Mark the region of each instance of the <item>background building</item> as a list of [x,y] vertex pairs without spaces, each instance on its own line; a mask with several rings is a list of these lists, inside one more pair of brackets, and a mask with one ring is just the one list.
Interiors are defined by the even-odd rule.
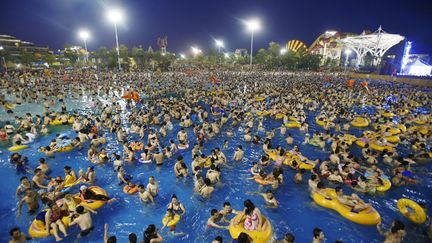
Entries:
[[8,35],[0,35],[0,46],[3,47],[3,54],[7,56],[18,57],[20,56],[23,51],[35,54],[37,53],[40,54],[46,54],[50,52],[48,47],[39,47],[34,44],[34,43],[17,39],[16,37]]

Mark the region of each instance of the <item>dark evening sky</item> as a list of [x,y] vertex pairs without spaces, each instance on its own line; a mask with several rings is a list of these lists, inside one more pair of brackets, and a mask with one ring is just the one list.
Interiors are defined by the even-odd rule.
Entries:
[[364,29],[376,30],[381,25],[386,32],[401,34],[413,41],[413,52],[432,54],[432,2],[428,0],[359,0],[355,1],[345,0],[317,0],[313,1],[301,0],[221,0],[217,1],[197,0],[128,0],[118,1],[96,0],[4,0],[0,10],[0,34],[9,34],[21,39],[31,41],[39,45],[57,49],[63,47],[63,43],[82,44],[77,37],[77,30],[84,27],[91,31],[92,37],[88,44],[90,50],[103,46],[112,47],[115,43],[113,25],[106,20],[106,10],[111,6],[119,6],[126,14],[124,22],[119,25],[119,33],[120,43],[129,47],[141,45],[146,49],[151,44],[155,50],[157,37],[167,35],[169,43],[167,50],[177,52],[190,52],[190,45],[196,45],[205,50],[214,47],[213,37],[223,39],[228,50],[232,51],[236,48],[248,48],[250,37],[240,19],[259,17],[263,27],[255,36],[255,49],[266,46],[269,41],[283,43],[292,39],[299,39],[310,45],[319,34],[331,29],[347,32],[359,33]]

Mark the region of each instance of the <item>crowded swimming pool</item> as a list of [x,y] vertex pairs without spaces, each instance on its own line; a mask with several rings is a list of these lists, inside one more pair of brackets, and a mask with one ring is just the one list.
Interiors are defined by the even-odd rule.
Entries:
[[[222,236],[228,243],[231,238],[229,230],[208,228],[207,223],[211,209],[222,209],[224,202],[230,202],[233,209],[241,211],[245,200],[250,198],[265,217],[269,219],[273,228],[273,239],[281,239],[288,232],[294,233],[297,242],[309,242],[312,238],[312,230],[317,227],[323,230],[327,241],[341,239],[345,242],[378,242],[382,239],[375,227],[357,224],[346,219],[333,210],[318,206],[311,198],[307,181],[312,173],[306,172],[301,183],[294,183],[293,178],[298,171],[292,169],[288,166],[283,166],[283,182],[273,193],[280,205],[276,208],[267,208],[265,200],[255,192],[263,192],[273,187],[259,185],[253,179],[250,170],[253,162],[258,162],[264,153],[263,148],[263,140],[273,128],[277,129],[271,141],[273,150],[280,145],[288,152],[295,144],[309,161],[328,160],[331,153],[331,141],[323,148],[304,143],[306,133],[301,129],[288,129],[285,135],[281,135],[279,129],[284,123],[285,118],[277,120],[274,115],[263,117],[261,130],[259,127],[260,119],[246,101],[243,108],[245,112],[250,112],[255,120],[251,130],[262,139],[258,144],[245,141],[244,137],[248,115],[244,114],[238,115],[240,126],[230,125],[220,126],[220,132],[205,138],[201,152],[206,155],[210,155],[212,150],[219,146],[228,160],[228,166],[221,166],[221,181],[214,184],[215,189],[210,198],[205,199],[195,192],[191,165],[193,144],[198,140],[192,128],[185,128],[190,148],[176,152],[171,158],[164,158],[162,166],[140,163],[136,160],[124,164],[124,169],[131,177],[134,184],[147,184],[150,176],[154,176],[159,186],[159,193],[154,199],[156,204],[145,204],[140,201],[138,196],[125,194],[122,186],[118,185],[117,175],[111,159],[101,164],[94,164],[89,161],[87,151],[90,146],[88,142],[84,144],[82,149],[76,148],[69,152],[57,153],[52,158],[37,150],[42,146],[46,147],[60,135],[73,138],[77,135],[70,125],[50,126],[48,135],[40,136],[25,149],[17,152],[28,159],[27,169],[31,172],[16,173],[16,165],[9,162],[12,153],[6,150],[12,144],[4,142],[1,155],[0,183],[4,185],[0,193],[0,212],[3,220],[1,240],[6,242],[8,229],[18,226],[25,233],[36,216],[24,213],[17,218],[17,199],[14,194],[20,177],[25,175],[31,179],[33,169],[37,167],[39,158],[45,158],[51,169],[49,176],[64,176],[63,167],[70,166],[76,173],[81,169],[85,171],[88,166],[94,166],[96,180],[94,184],[106,190],[109,196],[117,200],[99,209],[92,217],[95,228],[82,242],[100,242],[104,232],[103,224],[109,224],[109,235],[115,235],[120,242],[126,242],[130,233],[137,233],[139,240],[149,224],[155,224],[160,230],[171,196],[175,194],[186,210],[174,231],[180,235],[171,235],[168,229],[159,231],[166,242],[210,242],[217,236]],[[357,193],[379,213],[384,228],[389,228],[392,221],[397,219],[404,223],[407,234],[405,238],[413,242],[428,242],[425,226],[412,223],[398,211],[396,203],[400,198],[407,198],[431,208],[430,191],[432,183],[432,163],[423,160],[411,165],[417,183],[413,183],[407,186],[393,187],[389,191],[373,193]],[[144,99],[144,105],[138,104],[137,108],[121,99],[117,99],[121,107],[120,127],[130,129],[132,124],[138,122],[129,116],[137,113],[137,109],[143,109],[153,114],[160,114],[166,107],[175,106],[177,100],[173,99],[175,94],[170,94],[165,101],[161,98],[151,98],[165,103],[145,103],[152,99]],[[78,114],[94,113],[99,117],[102,104],[111,104],[108,96],[101,94],[99,104],[85,96],[78,99],[64,99],[69,112],[74,111]],[[321,102],[316,95],[307,96],[317,102],[316,109],[305,108],[306,114],[300,124],[309,124],[307,133],[312,137],[316,131],[326,134],[326,129],[316,123],[316,117],[322,116]],[[119,142],[115,132],[111,133],[107,128],[99,127],[97,134],[106,138],[106,142],[97,149],[105,148],[108,155],[123,154],[123,144]],[[13,116],[2,110],[2,120],[13,120],[14,115],[24,117],[28,111],[32,115],[41,114],[44,109],[40,104],[24,104],[16,107]],[[259,96],[272,97],[261,102],[250,102],[257,105],[257,110],[271,110],[280,100],[273,92],[252,94],[248,99],[253,100]],[[212,110],[211,105],[216,103],[222,106],[223,102],[219,100],[210,100],[219,95],[207,93],[202,96],[190,97],[191,101],[196,99],[198,103],[191,102],[190,107],[199,106],[208,111]],[[173,129],[168,131],[166,136],[159,136],[158,140],[161,145],[169,146],[171,138],[178,144],[178,133],[181,128],[179,119],[172,119]],[[424,151],[430,151],[430,106],[420,106],[413,112],[418,119],[420,111],[428,117]],[[181,154],[189,169],[189,178],[176,178],[173,171],[176,160]],[[358,113],[364,112],[368,117],[379,113],[375,106],[366,104],[350,107]],[[411,143],[398,143],[397,148],[398,156],[407,157],[412,154]],[[351,127],[339,133],[348,133],[360,138],[366,129]],[[358,159],[362,158],[362,148],[354,144],[347,150]],[[147,129],[144,137],[131,133],[126,136],[128,141],[148,141]],[[231,160],[239,144],[244,149],[244,158],[239,161]],[[347,185],[326,181],[326,187],[343,186],[345,195],[354,191]],[[73,241],[80,230],[76,227],[69,227],[67,241]],[[379,166],[387,176],[392,177],[392,167],[381,163]],[[232,102],[219,110],[227,113],[230,105],[233,112],[240,104]],[[367,95],[354,90],[352,98],[367,100]],[[202,124],[196,111],[190,111],[194,124]],[[294,140],[294,144],[287,144],[286,137],[289,132]],[[80,184],[67,191],[71,193],[78,193]],[[149,127],[159,131],[161,126],[147,123]],[[273,164],[264,169],[269,175],[273,168]],[[46,239],[37,239],[43,242],[54,241],[53,236]],[[370,81],[372,89],[381,82]],[[227,130],[232,130],[234,136],[227,136]],[[56,104],[51,110],[60,109],[60,105]],[[86,91],[87,96],[100,97]],[[399,116],[395,115],[394,121],[400,122]],[[224,149],[224,141],[228,141],[228,148]],[[209,123],[215,120],[210,113]],[[335,128],[331,125],[330,131],[335,133]],[[382,160],[382,156],[376,155],[377,159]],[[286,77],[277,75],[275,79]],[[7,101],[14,98],[6,96]],[[307,101],[303,96],[300,101]],[[328,119],[332,114],[325,114]],[[152,110],[151,106],[159,107]],[[325,109],[330,109],[327,103]],[[297,113],[297,118],[303,117]],[[429,100],[424,104],[430,104]]]

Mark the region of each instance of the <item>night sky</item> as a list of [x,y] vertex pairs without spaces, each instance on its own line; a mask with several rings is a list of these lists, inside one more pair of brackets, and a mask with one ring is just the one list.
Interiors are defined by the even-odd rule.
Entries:
[[129,47],[142,45],[146,50],[150,44],[155,49],[157,48],[156,39],[160,36],[168,35],[168,51],[190,53],[190,45],[196,45],[203,49],[214,48],[213,38],[223,39],[228,50],[232,51],[236,48],[249,48],[250,37],[240,19],[255,17],[261,18],[263,27],[255,36],[255,49],[266,47],[269,41],[284,43],[292,39],[302,40],[309,46],[319,34],[332,29],[345,32],[360,33],[365,29],[375,30],[381,25],[386,32],[401,34],[413,41],[413,52],[432,54],[432,2],[428,0],[356,0],[317,0],[313,1],[301,0],[221,0],[217,1],[199,0],[129,0],[117,1],[95,0],[6,0],[1,3],[0,14],[0,34],[9,34],[21,39],[33,42],[41,46],[48,46],[54,50],[63,47],[63,43],[82,44],[77,37],[77,30],[84,27],[91,31],[92,39],[88,41],[89,50],[93,50],[100,46],[113,47],[115,43],[113,25],[106,20],[106,9],[110,6],[120,6],[126,14],[124,23],[119,26],[119,42]]

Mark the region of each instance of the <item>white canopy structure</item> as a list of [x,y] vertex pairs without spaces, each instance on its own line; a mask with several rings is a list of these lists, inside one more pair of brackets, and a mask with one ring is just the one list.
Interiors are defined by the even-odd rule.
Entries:
[[432,66],[424,63],[419,59],[417,59],[417,60],[407,65],[406,75],[419,76],[430,76],[432,72]]
[[386,52],[392,47],[405,39],[403,36],[396,34],[389,34],[383,31],[380,25],[378,30],[373,33],[369,34],[362,33],[361,35],[357,36],[347,37],[338,41],[347,48],[352,49],[357,55],[357,61],[356,65],[357,67],[362,63],[363,59],[368,52],[373,56],[374,60],[374,65],[378,65],[385,52]]

